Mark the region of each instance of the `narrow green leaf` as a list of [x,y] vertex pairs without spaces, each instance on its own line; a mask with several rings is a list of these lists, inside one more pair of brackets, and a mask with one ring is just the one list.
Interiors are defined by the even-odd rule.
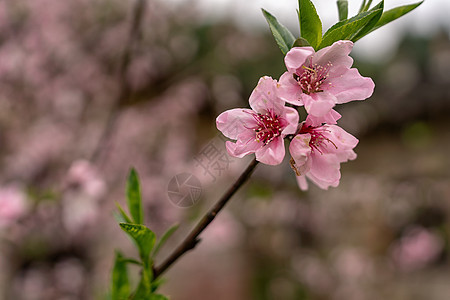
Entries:
[[159,240],[156,245],[155,247],[152,255],[153,257],[157,255],[160,249],[165,243],[170,236],[179,228],[179,225],[177,224],[175,225],[174,225],[167,230]]
[[120,227],[134,240],[138,248],[139,252],[142,261],[146,266],[149,262],[149,255],[153,248],[155,243],[156,237],[154,233],[149,229],[143,225],[137,224],[123,223],[119,223]]
[[124,262],[122,254],[118,250],[115,257],[115,261],[112,273],[112,281],[111,300],[126,300],[130,293],[130,288],[127,269],[126,262]]
[[119,211],[120,215],[121,216],[123,220],[119,222],[133,223],[132,222],[132,221],[128,215],[126,214],[124,210],[118,202],[115,202],[116,206]]
[[311,46],[308,42],[308,41],[303,38],[299,38],[297,39],[296,39],[293,45],[293,47],[304,47]]
[[357,33],[352,36],[351,41],[355,42],[363,37],[369,33],[370,33],[371,29],[375,26],[381,17],[383,13],[384,5],[384,0],[382,0],[379,4],[373,7],[370,11],[377,11],[367,23],[364,27],[360,29]]
[[364,11],[368,11],[372,2],[372,0],[368,0],[368,1],[364,8]]
[[122,260],[124,263],[133,264],[137,265],[142,266],[142,263],[134,259],[128,258],[123,258]]
[[422,1],[420,2],[408,5],[397,7],[387,11],[383,13],[381,17],[371,31],[373,31],[397,19],[413,10],[419,6],[424,2]]
[[356,16],[344,21],[339,22],[334,25],[326,32],[318,49],[325,48],[323,47],[329,46],[335,42],[341,40],[348,40],[352,38],[356,34],[371,20],[374,15],[378,14],[381,9],[370,11],[361,13]]
[[359,12],[359,13],[364,12],[364,11],[366,4],[366,0],[363,0],[360,7]]
[[357,21],[369,15],[371,13],[369,12],[362,12],[364,13],[360,13],[355,16],[351,17],[351,18],[346,20],[340,21],[336,23],[329,28],[324,35],[324,39],[326,35],[330,34],[330,32],[347,24],[350,23]]
[[337,0],[338,13],[339,17],[339,21],[342,21],[347,19],[348,17],[348,1],[346,0]]
[[262,9],[263,14],[266,19],[268,23],[273,36],[278,46],[284,55],[289,51],[294,43],[295,39],[292,33],[284,26],[280,23],[278,21],[275,17],[268,12],[266,10]]
[[128,179],[127,184],[127,204],[131,215],[135,224],[143,224],[143,215],[141,195],[139,180],[137,173],[134,169],[131,169]]
[[298,12],[300,28],[300,36],[308,41],[313,48],[317,48],[321,41],[322,37],[322,24],[315,7],[311,0],[299,0],[299,10]]

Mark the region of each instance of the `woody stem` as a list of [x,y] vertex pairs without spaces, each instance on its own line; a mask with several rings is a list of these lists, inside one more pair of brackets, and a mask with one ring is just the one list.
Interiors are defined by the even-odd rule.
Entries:
[[214,219],[231,198],[246,181],[251,175],[258,163],[257,159],[253,159],[253,161],[249,164],[245,170],[235,182],[220,199],[203,217],[187,237],[183,241],[166,259],[162,264],[154,268],[153,272],[155,280],[158,277],[163,273],[184,254],[190,250],[194,249],[200,240],[199,236]]

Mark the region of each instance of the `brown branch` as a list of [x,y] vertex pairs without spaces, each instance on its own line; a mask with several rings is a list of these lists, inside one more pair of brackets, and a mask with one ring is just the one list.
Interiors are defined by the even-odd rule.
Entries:
[[237,191],[247,180],[251,175],[253,171],[258,163],[255,158],[246,169],[240,176],[236,181],[227,191],[222,197],[203,217],[196,226],[191,232],[184,240],[160,266],[154,268],[154,278],[158,277],[163,273],[178,259],[184,254],[195,247],[200,240],[198,237],[209,224],[213,221],[216,216],[231,198]]
[[114,100],[107,118],[106,124],[91,158],[91,161],[97,161],[104,149],[106,149],[110,138],[115,129],[116,123],[120,110],[121,103],[127,100],[130,95],[130,87],[126,78],[126,72],[128,68],[133,50],[137,43],[141,35],[142,22],[146,6],[146,0],[137,0],[132,12],[132,18],[127,43],[122,54],[118,68],[117,73],[119,85],[119,92]]

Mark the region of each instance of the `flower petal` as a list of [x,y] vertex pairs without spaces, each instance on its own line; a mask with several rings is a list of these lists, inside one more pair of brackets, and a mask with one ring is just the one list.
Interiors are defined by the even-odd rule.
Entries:
[[311,148],[309,145],[311,138],[311,134],[305,133],[307,134],[300,134],[295,136],[290,143],[289,147],[289,151],[293,159],[294,159],[296,172],[301,175],[305,175],[310,169],[311,165],[310,157],[311,153]]
[[287,53],[284,60],[285,60],[285,64],[288,70],[291,74],[296,72],[296,70],[304,64],[308,57],[312,55],[316,51],[311,47],[294,47]]
[[235,143],[228,141],[226,143],[226,148],[229,154],[232,156],[240,158],[244,157],[244,156],[249,154],[254,153],[259,149],[261,148],[262,144],[257,142],[253,138],[252,140],[244,141],[239,140]]
[[371,78],[361,76],[356,68],[352,68],[343,74],[339,76],[335,77],[330,77],[327,81],[328,85],[324,85],[324,90],[325,90],[335,95],[338,104],[340,104],[355,100],[363,100],[371,96],[374,90],[375,85]]
[[308,184],[306,180],[306,177],[303,175],[299,176],[296,176],[297,182],[301,190],[306,191],[308,188]]
[[340,127],[335,125],[330,125],[332,126],[327,126],[327,130],[328,132],[329,138],[333,140],[333,141],[339,149],[350,150],[354,148],[355,148],[358,143],[358,139]]
[[332,64],[332,67],[345,66],[343,67],[350,68],[353,63],[353,59],[349,55],[353,47],[353,42],[344,40],[342,41],[338,41],[334,43],[330,46],[324,48],[318,51],[313,57],[312,63],[324,66],[328,64],[328,63]]
[[275,114],[280,115],[283,111],[284,105],[284,101],[279,98],[277,94],[277,81],[267,76],[263,76],[265,77],[261,77],[257,85],[250,96],[249,101],[250,106],[256,113],[266,114],[269,110],[274,112]]
[[320,188],[326,190],[328,190],[329,187],[337,187],[339,184],[339,180],[332,182],[325,181],[316,177],[310,173],[305,176],[312,181]]
[[293,77],[293,73],[286,72],[280,77],[279,81],[278,96],[283,100],[287,102],[298,106],[302,106],[303,102],[301,101],[301,97],[302,91],[296,80]]
[[283,135],[293,134],[296,133],[298,126],[299,120],[299,116],[297,110],[293,108],[289,107],[285,107],[284,111],[285,110],[283,118],[286,124],[284,125],[287,126],[283,129],[282,134]]
[[321,117],[330,112],[335,105],[336,101],[336,97],[332,94],[326,91],[322,91],[324,92],[313,93],[309,95],[305,94],[302,95],[302,99],[305,106],[306,111],[310,114],[317,117]]
[[350,160],[353,160],[357,158],[357,154],[352,150],[345,150],[347,151],[342,151],[335,154],[337,158],[341,163],[346,162]]
[[326,183],[333,184],[341,178],[340,169],[340,163],[336,156],[331,154],[322,154],[312,153],[311,156],[312,163],[311,164],[311,168],[309,174],[313,178],[322,183]]
[[284,141],[282,137],[278,136],[272,141],[270,143],[259,149],[255,153],[256,159],[262,163],[270,165],[276,165],[280,164],[283,160],[285,153]]
[[219,130],[227,137],[231,139],[237,139],[237,136],[244,131],[248,130],[256,125],[256,120],[252,117],[253,111],[248,109],[237,108],[239,109],[234,109],[228,110],[220,114],[216,119],[216,125]]
[[312,115],[308,115],[306,121],[306,125],[309,126],[315,127],[320,126],[325,123],[326,124],[336,124],[337,122],[341,117],[341,115],[333,109],[332,108],[329,112],[324,115],[320,117],[317,117]]

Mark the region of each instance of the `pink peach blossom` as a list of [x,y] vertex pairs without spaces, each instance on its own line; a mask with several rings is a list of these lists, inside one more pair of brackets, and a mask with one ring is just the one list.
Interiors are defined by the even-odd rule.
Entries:
[[292,139],[289,149],[292,157],[291,161],[291,165],[297,176],[297,182],[302,190],[307,190],[308,186],[306,179],[307,177],[322,189],[327,189],[331,186],[335,187],[338,186],[340,178],[340,163],[355,159],[357,154],[352,150],[358,143],[357,139],[336,125],[323,124],[317,125],[318,119],[308,116],[305,122],[303,122],[299,133]]
[[105,194],[106,190],[106,185],[103,179],[98,172],[96,168],[93,164],[86,160],[81,159],[73,162],[68,171],[65,179],[65,183],[67,187],[75,187],[79,189],[87,198],[94,199],[99,199]]
[[304,106],[309,114],[319,117],[325,115],[337,104],[345,103],[354,100],[364,100],[372,95],[374,88],[374,84],[371,79],[360,75],[357,69],[351,67],[353,60],[349,55],[354,44],[350,41],[339,41],[316,52],[312,47],[294,47],[285,55],[285,64],[288,71],[283,74],[279,80],[280,88],[280,97],[289,103],[300,106]]
[[13,223],[22,216],[26,213],[28,207],[27,202],[27,198],[25,193],[22,189],[15,185],[7,185],[9,186],[0,187],[0,228],[7,226]]
[[410,271],[422,268],[436,259],[442,251],[444,244],[442,240],[439,236],[423,227],[418,226],[410,229],[407,232],[400,240],[400,241],[393,245],[392,250],[392,255],[395,262],[403,271]]
[[276,80],[266,76],[261,78],[249,99],[251,109],[232,109],[224,112],[218,116],[216,121],[218,129],[227,137],[238,141],[234,142],[227,141],[226,145],[228,153],[235,157],[241,157],[254,152],[257,160],[268,165],[276,165],[281,163],[285,154],[285,150],[283,138],[289,134],[294,134],[297,130],[299,118],[297,111],[294,108],[286,107],[284,101],[278,97],[278,86]]

